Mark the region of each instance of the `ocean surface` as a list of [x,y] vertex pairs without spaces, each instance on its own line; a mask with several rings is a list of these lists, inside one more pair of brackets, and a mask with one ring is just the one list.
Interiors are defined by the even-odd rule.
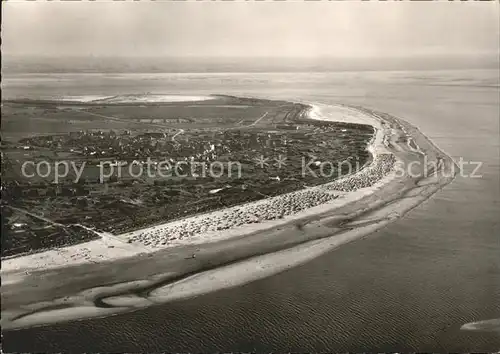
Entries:
[[477,332],[459,330],[464,323],[500,318],[500,155],[499,132],[500,81],[498,70],[444,70],[440,71],[399,71],[298,73],[88,74],[57,74],[3,75],[3,98],[130,94],[134,93],[227,94],[290,99],[327,103],[349,103],[365,106],[401,117],[416,126],[463,167],[456,180],[398,221],[364,239],[346,245],[308,263],[273,276],[236,288],[217,291],[207,295],[148,308],[134,313],[3,333],[3,347],[6,352],[62,352],[257,351],[419,351],[488,352],[500,350],[500,330]]

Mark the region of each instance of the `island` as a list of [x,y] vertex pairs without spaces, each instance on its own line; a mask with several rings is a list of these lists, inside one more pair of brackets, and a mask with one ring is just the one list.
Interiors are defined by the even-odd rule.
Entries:
[[111,315],[238,285],[276,273],[307,261],[344,244],[369,235],[399,218],[453,180],[457,167],[452,160],[415,127],[400,118],[364,107],[341,104],[334,105],[221,95],[198,96],[146,94],[136,95],[96,96],[43,99],[20,99],[3,101],[2,164],[2,327],[7,330],[91,317]]

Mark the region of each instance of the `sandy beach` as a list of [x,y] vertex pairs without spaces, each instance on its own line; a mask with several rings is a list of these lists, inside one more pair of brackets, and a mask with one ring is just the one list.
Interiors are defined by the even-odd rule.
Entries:
[[[100,262],[135,256],[142,253],[153,252],[163,248],[219,241],[235,237],[247,235],[291,222],[318,213],[332,210],[360,199],[377,189],[376,181],[368,181],[367,175],[382,164],[387,164],[386,171],[377,171],[376,176],[383,177],[389,173],[392,168],[392,161],[382,161],[378,155],[389,153],[383,141],[391,131],[382,129],[382,121],[350,108],[340,106],[312,105],[307,115],[314,119],[370,124],[376,128],[376,132],[368,148],[373,157],[373,163],[353,176],[348,176],[334,182],[283,195],[175,221],[149,227],[120,235],[112,235],[108,233],[101,233],[102,239],[91,241],[86,243],[8,259],[2,262],[3,273],[8,274],[12,271],[26,271],[55,268],[63,266]],[[368,182],[363,188],[356,188],[356,180]],[[10,276],[6,281],[11,282]],[[19,280],[20,276],[14,278]]]
[[179,102],[202,101],[216,98],[213,96],[194,96],[178,95],[156,94],[146,94],[142,95],[138,95],[128,95],[106,96],[91,95],[83,96],[67,96],[59,99],[63,101],[86,103],[139,103],[164,102],[162,103],[171,102]]
[[[313,105],[309,113],[310,118],[370,124],[375,127],[376,133],[369,146],[374,161],[355,174],[326,184],[248,204],[144,229],[121,235],[104,235],[102,239],[79,245],[28,256],[9,259],[2,262],[2,279],[4,286],[2,297],[2,327],[9,329],[98,316],[105,316],[176,299],[198,295],[221,288],[237,286],[284,270],[305,262],[344,244],[366,236],[400,217],[433,194],[454,178],[454,163],[413,126],[395,117],[357,107]],[[419,167],[410,174],[397,175],[411,162],[416,162]],[[439,168],[424,176],[424,156],[426,164],[435,163]],[[58,281],[63,283],[53,289]]]

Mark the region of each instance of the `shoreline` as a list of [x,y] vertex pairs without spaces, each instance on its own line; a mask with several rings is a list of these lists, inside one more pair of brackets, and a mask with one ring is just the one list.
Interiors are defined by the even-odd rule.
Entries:
[[[92,264],[81,263],[78,267],[53,268],[44,270],[54,282],[59,275],[78,273],[77,277],[68,281],[65,288],[51,291],[51,279],[32,294],[14,298],[15,291],[38,284],[34,277],[20,275],[21,268],[12,267],[6,272],[2,261],[2,276],[7,292],[2,294],[2,324],[6,330],[76,319],[108,315],[133,310],[154,304],[202,294],[219,288],[237,286],[276,273],[305,262],[344,244],[366,236],[405,214],[451,181],[453,177],[439,179],[438,175],[420,178],[398,177],[392,171],[371,186],[347,192],[328,202],[307,209],[279,220],[250,225],[243,234],[243,227],[215,233],[219,238],[206,242],[214,233],[208,233],[198,242],[190,242],[150,253],[128,250],[126,258],[114,260],[113,264],[141,264],[145,269],[117,275],[107,269],[108,275],[91,277],[85,270],[109,268],[110,263]],[[373,163],[345,179],[364,173],[375,164],[378,154],[392,153],[399,165],[413,161],[420,161],[424,153],[432,158],[442,157],[446,162],[442,165],[442,171],[451,169],[453,161],[430,142],[418,129],[403,121],[388,115],[352,107],[344,108],[380,123],[373,142]],[[414,151],[410,145],[398,142],[401,137],[406,135],[405,130],[410,132],[414,143],[421,151]],[[312,188],[328,193],[328,187],[340,182],[335,181]],[[104,283],[103,277],[119,285],[94,287]],[[186,260],[186,255],[197,254],[196,260]],[[145,292],[140,296],[136,296],[137,287]],[[232,249],[234,254],[223,254]],[[165,260],[166,254],[174,257]],[[164,273],[167,268],[172,271]]]
[[[155,252],[165,248],[219,241],[235,237],[241,237],[291,222],[310,215],[313,207],[313,212],[334,209],[363,197],[366,193],[353,193],[353,191],[338,190],[327,187],[333,183],[347,180],[354,175],[363,176],[370,167],[378,162],[376,158],[379,153],[389,153],[383,146],[384,136],[380,121],[341,106],[324,106],[336,109],[327,116],[321,116],[321,108],[313,104],[300,103],[308,106],[304,113],[311,119],[349,122],[374,126],[374,134],[367,147],[372,156],[371,162],[355,173],[325,184],[227,208],[153,225],[121,234],[113,234],[93,230],[102,238],[79,244],[16,257],[10,257],[2,261],[2,273],[14,271],[30,271],[55,268],[95,262],[112,261],[117,259],[136,256],[142,253]],[[291,204],[293,211],[282,214],[282,209]],[[164,234],[174,234],[169,239]],[[342,119],[344,115],[349,115],[349,119]],[[313,110],[315,115],[310,115]],[[370,189],[364,191],[369,193]]]

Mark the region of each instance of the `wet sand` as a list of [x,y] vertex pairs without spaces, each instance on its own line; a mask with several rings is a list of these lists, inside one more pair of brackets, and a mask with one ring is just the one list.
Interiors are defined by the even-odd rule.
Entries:
[[[379,136],[387,151],[394,154],[400,167],[415,161],[420,163],[412,177],[406,175],[400,176],[390,173],[373,186],[346,194],[342,203],[338,201],[308,209],[306,214],[283,223],[262,229],[257,229],[247,235],[233,237],[210,243],[188,244],[114,261],[38,271],[20,277],[19,272],[4,273],[2,278],[17,277],[17,282],[9,282],[2,289],[2,325],[6,330],[88,317],[103,316],[133,310],[154,304],[197,295],[225,287],[235,286],[270,275],[307,261],[339,246],[367,235],[400,217],[427,198],[453,179],[455,166],[452,160],[438,149],[415,128],[403,121],[387,115],[355,107],[350,109],[372,116],[384,126]],[[427,158],[426,163],[440,161],[439,170],[424,176],[424,153]],[[407,134],[412,136],[412,145],[405,138]],[[435,172],[444,172],[444,176]]]

